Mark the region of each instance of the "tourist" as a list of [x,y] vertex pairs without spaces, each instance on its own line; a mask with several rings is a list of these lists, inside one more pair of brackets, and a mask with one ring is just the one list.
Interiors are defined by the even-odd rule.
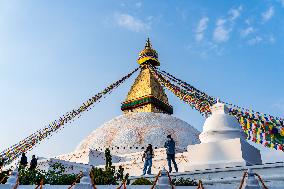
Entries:
[[20,168],[25,168],[28,164],[27,158],[25,154],[26,153],[22,153],[22,154],[20,162]]
[[124,167],[123,169],[122,165],[119,165],[119,168],[117,172],[116,176],[118,180],[123,180],[124,171]]
[[171,161],[173,162],[174,166],[176,172],[178,172],[178,168],[175,160],[175,142],[172,138],[171,135],[168,135],[167,137],[167,141],[166,141],[164,146],[166,149],[167,158],[169,170],[170,174],[172,171]]
[[0,174],[2,171],[2,169],[4,165],[5,159],[3,158],[4,159],[0,158]]
[[151,173],[152,161],[153,155],[154,157],[153,149],[151,144],[148,144],[148,146],[146,150],[143,155],[142,160],[142,162],[145,157],[145,161],[143,171],[143,175],[147,174],[146,173],[146,170],[148,175],[152,174]]
[[32,157],[32,159],[30,163],[30,170],[34,170],[37,166],[37,157],[36,159],[34,154]]

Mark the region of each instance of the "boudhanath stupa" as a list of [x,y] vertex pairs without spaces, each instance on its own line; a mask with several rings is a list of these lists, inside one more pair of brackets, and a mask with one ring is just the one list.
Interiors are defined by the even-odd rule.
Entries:
[[[156,172],[166,164],[164,144],[166,140],[166,136],[170,134],[176,142],[176,150],[182,154],[187,148],[187,146],[200,143],[199,136],[200,132],[189,124],[182,120],[173,116],[173,107],[169,104],[167,96],[163,88],[151,73],[149,66],[159,66],[160,64],[157,58],[138,60],[141,65],[141,70],[121,107],[123,114],[108,121],[98,128],[93,131],[90,135],[80,142],[75,151],[69,154],[62,155],[55,157],[55,159],[98,166],[104,163],[104,152],[106,148],[110,149],[113,156],[113,162],[119,164],[130,165],[132,173],[132,175],[141,175],[141,166],[143,166],[141,159],[144,149],[149,144],[153,145],[157,159],[159,163],[155,163]],[[157,53],[151,46],[149,38],[144,48],[138,56],[143,58],[144,54],[157,56]],[[135,161],[137,165],[134,172],[132,161]]]
[[[140,72],[130,89],[125,100],[121,105],[122,115],[114,118],[94,130],[91,134],[81,141],[73,152],[46,159],[40,160],[39,164],[41,169],[49,169],[50,165],[55,162],[59,162],[66,166],[66,171],[70,173],[77,173],[80,171],[89,169],[93,166],[104,167],[105,161],[105,156],[104,152],[106,148],[110,149],[113,158],[113,166],[117,167],[121,166],[132,176],[131,180],[142,174],[143,165],[142,156],[143,152],[148,144],[152,144],[154,148],[154,152],[155,156],[153,160],[152,173],[156,174],[162,169],[167,166],[166,154],[164,144],[166,140],[166,136],[170,134],[176,142],[176,159],[179,169],[179,173],[171,173],[175,177],[188,177],[192,179],[202,179],[203,183],[212,184],[217,183],[234,184],[239,183],[244,171],[249,168],[260,174],[265,181],[284,185],[284,163],[280,162],[265,164],[262,163],[260,151],[246,141],[245,134],[241,128],[240,124],[236,118],[228,114],[228,109],[225,104],[218,102],[210,107],[212,113],[206,120],[201,133],[188,123],[178,118],[173,116],[174,111],[163,88],[151,72],[150,67],[152,66],[156,67],[160,66],[157,53],[152,47],[150,40],[148,39],[144,48],[139,54],[138,62],[141,67]],[[153,175],[149,175],[148,178],[153,178]]]

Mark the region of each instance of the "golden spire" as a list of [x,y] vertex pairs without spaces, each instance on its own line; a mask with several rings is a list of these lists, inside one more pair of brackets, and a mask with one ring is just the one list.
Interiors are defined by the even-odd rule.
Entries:
[[139,57],[137,61],[140,65],[145,64],[150,64],[154,66],[160,66],[160,62],[158,60],[158,54],[153,48],[152,50],[152,46],[149,38],[148,37],[145,45],[145,48],[139,53]]
[[[136,79],[129,92],[126,99],[122,104],[121,108],[126,114],[132,112],[148,112],[163,113],[172,114],[173,110],[172,106],[169,104],[167,96],[163,88],[153,75],[149,67],[149,63],[153,66],[159,65],[157,58],[159,57],[154,58],[149,55],[153,55],[153,51],[157,55],[156,51],[152,49],[151,43],[149,37],[146,42],[145,49],[140,52],[139,56],[138,63],[143,65],[141,69],[140,73]],[[140,58],[140,54],[147,55],[142,61]],[[139,60],[141,60],[141,63],[139,63]]]

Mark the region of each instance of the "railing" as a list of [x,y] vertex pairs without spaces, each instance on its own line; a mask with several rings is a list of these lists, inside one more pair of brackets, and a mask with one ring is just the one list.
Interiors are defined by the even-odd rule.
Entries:
[[123,187],[123,189],[126,189],[126,180],[124,180],[118,188],[117,186],[117,189],[121,189],[122,185]]
[[199,180],[197,189],[204,189],[204,188],[203,184],[201,180]]
[[242,178],[239,188],[240,189],[242,189],[245,179],[245,178],[247,174],[247,172],[245,171]]
[[172,180],[168,171],[167,170],[167,175],[169,179],[170,184],[172,189],[174,189],[174,187],[172,183]]
[[91,182],[93,189],[97,189],[94,181],[92,175],[92,171],[90,171],[89,175],[91,179]]
[[5,179],[7,177],[3,177],[0,181],[0,184],[2,184],[2,183]]
[[264,183],[262,179],[259,174],[255,173],[256,177],[257,176],[261,183],[264,189],[268,189]]
[[15,185],[13,188],[13,189],[17,189],[19,185],[19,179],[18,177]]
[[72,184],[70,184],[72,185],[67,188],[70,189],[75,185],[76,185],[76,183],[80,180],[83,175],[83,174],[81,171],[80,173],[75,180]]
[[152,189],[154,189],[155,185],[156,186],[158,179],[161,174],[161,171],[159,171],[158,175],[157,175],[153,184],[151,188]]
[[[155,178],[155,179],[152,186],[151,185],[151,189],[154,189],[157,184],[158,181],[160,176],[161,176],[162,171],[159,171],[159,172]],[[83,174],[84,173],[80,172],[76,179],[72,184],[72,185],[68,187],[68,189],[72,189],[73,186],[82,178]],[[265,184],[260,175],[256,173],[252,173],[257,176],[259,181],[261,182],[262,186],[264,189],[268,189],[268,188]],[[239,188],[240,189],[242,189],[244,184],[245,179],[248,174],[249,173],[245,171],[242,178]],[[35,189],[42,189],[43,187],[44,179],[43,177],[40,181],[40,182],[36,187]],[[115,189],[123,189],[121,188],[126,189],[126,179],[124,179],[120,186]],[[169,180],[170,186],[171,184],[171,189],[174,189],[174,185],[172,184],[172,180],[168,171],[166,171]],[[91,181],[93,189],[97,189],[93,179],[92,178],[92,172],[90,172],[89,176],[91,177]],[[205,189],[201,180],[199,180],[198,185],[196,189]],[[19,185],[19,179],[18,177],[16,183],[13,188],[13,189],[17,189]],[[0,183],[3,182],[4,179],[2,179]]]
[[[268,189],[268,187],[267,187],[262,179],[259,174],[256,173],[252,173],[257,176],[259,181],[260,181],[264,189]],[[241,182],[240,187],[239,185],[239,189],[242,189],[246,175],[249,173],[245,172],[244,172]]]
[[43,187],[44,179],[43,177],[40,181],[40,182],[36,187],[35,189],[39,189],[38,188],[42,189]]
[[[3,177],[0,181],[0,183],[1,185],[4,180],[9,178],[10,175],[11,177],[11,171],[9,171],[7,175]],[[2,169],[0,172],[1,173],[3,173]]]
[[[154,189],[157,183],[158,179],[161,174],[161,170],[156,177],[154,182],[151,188],[152,189]],[[174,189],[174,185],[172,184],[172,180],[168,171],[166,171],[167,175],[169,179],[169,182],[171,186],[171,189]],[[201,180],[199,180],[197,189],[204,189],[204,188],[203,184]],[[119,189],[118,187],[117,189]]]

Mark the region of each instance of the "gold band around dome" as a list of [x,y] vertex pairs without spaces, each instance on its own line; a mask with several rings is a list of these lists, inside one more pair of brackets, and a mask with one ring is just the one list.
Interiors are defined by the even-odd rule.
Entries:
[[144,57],[137,60],[137,61],[140,65],[147,62],[151,63],[155,66],[160,66],[160,62],[155,58],[151,57]]

